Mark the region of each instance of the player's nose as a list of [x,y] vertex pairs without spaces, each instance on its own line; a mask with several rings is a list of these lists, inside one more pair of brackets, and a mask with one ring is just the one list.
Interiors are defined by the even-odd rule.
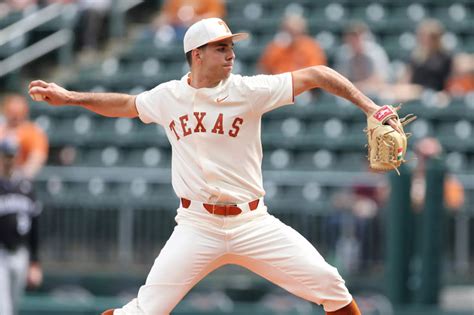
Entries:
[[226,57],[226,60],[231,60],[235,59],[235,54],[233,50],[230,50]]

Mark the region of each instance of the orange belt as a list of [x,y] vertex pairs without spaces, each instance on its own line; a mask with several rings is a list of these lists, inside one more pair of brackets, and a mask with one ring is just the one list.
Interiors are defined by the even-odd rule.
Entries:
[[[202,205],[208,212],[212,214],[226,216],[237,215],[242,213],[242,209],[240,209],[237,205],[233,204],[227,205],[220,205],[203,203]],[[250,211],[257,209],[260,200],[256,199],[248,203],[248,208],[249,206]],[[181,198],[181,203],[184,208],[188,208],[191,204],[191,200],[183,198]]]

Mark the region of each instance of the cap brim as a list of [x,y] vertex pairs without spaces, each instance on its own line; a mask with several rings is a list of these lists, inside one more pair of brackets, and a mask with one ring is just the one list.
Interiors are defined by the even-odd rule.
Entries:
[[234,34],[227,35],[219,37],[218,37],[208,42],[207,42],[197,45],[193,48],[189,48],[188,50],[185,50],[185,54],[186,53],[192,50],[207,44],[212,43],[218,42],[226,39],[231,38],[233,39],[233,42],[237,42],[249,38],[249,34],[247,33],[236,33]]
[[213,43],[224,40],[230,38],[232,38],[234,43],[235,42],[236,42],[247,39],[249,36],[249,34],[247,33],[235,33],[235,34],[223,36],[217,38],[207,43]]

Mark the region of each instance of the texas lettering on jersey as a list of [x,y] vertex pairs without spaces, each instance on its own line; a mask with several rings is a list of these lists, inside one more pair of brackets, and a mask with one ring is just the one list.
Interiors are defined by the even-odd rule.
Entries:
[[[170,129],[174,134],[178,141],[183,137],[189,136],[194,133],[204,133],[208,132],[222,135],[226,134],[231,137],[237,137],[239,133],[240,129],[244,122],[243,118],[239,117],[234,118],[230,126],[227,130],[224,125],[225,118],[223,113],[219,113],[214,121],[216,121],[211,125],[207,125],[203,122],[204,118],[207,114],[206,112],[193,112],[191,118],[188,114],[180,116],[177,121],[173,120],[168,125]],[[194,121],[194,125],[190,121],[190,119]],[[192,124],[195,127],[191,127]]]

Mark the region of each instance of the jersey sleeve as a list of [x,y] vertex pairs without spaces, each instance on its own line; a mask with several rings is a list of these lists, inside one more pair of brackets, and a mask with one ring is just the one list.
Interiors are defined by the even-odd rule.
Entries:
[[293,85],[292,73],[288,72],[276,75],[259,75],[251,77],[246,77],[245,83],[249,90],[248,92],[255,111],[262,114],[285,105],[294,104]]
[[162,124],[161,119],[162,116],[160,112],[160,91],[163,89],[159,86],[151,90],[143,92],[136,97],[136,107],[140,118],[145,124],[152,123]]

